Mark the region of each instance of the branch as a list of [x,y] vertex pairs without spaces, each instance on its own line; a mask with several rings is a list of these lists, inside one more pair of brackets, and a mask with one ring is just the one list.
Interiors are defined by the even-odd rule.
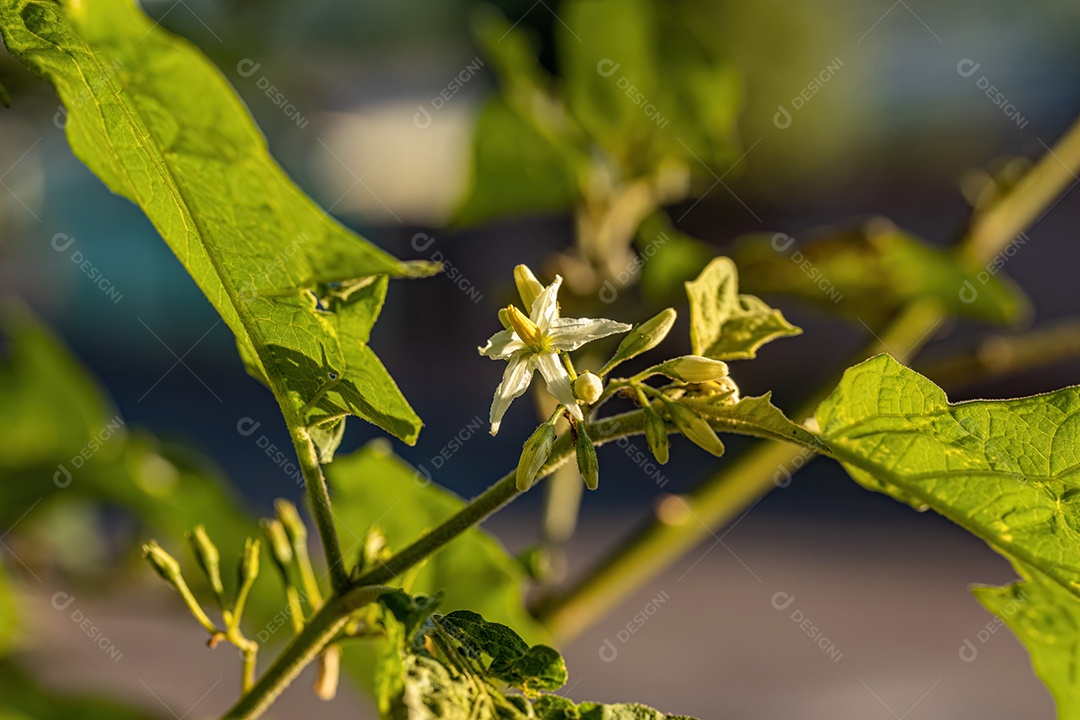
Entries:
[[345,565],[334,521],[327,484],[312,440],[304,427],[289,422],[290,433],[305,482],[306,489],[325,555],[333,590],[339,594],[349,587],[348,570]]
[[[714,473],[682,499],[690,513],[673,525],[669,515],[657,515],[639,531],[606,556],[575,585],[556,595],[540,599],[533,607],[535,615],[561,640],[570,639],[711,534],[714,529],[730,522],[771,489],[778,474],[798,470],[811,458],[784,445],[756,446],[722,471]],[[1074,182],[1080,167],[1080,121],[1076,122],[1056,145],[1013,188],[986,211],[974,217],[958,250],[975,267],[985,264],[1010,243],[1023,228],[1040,219],[1043,208],[1052,207],[1055,198]],[[885,330],[855,360],[887,351],[904,363],[926,343],[947,314],[938,302],[921,298],[908,304]],[[799,418],[812,414],[827,392],[821,391],[805,404]]]
[[258,682],[223,716],[223,720],[252,720],[261,716],[282,692],[309,663],[313,661],[344,626],[354,612],[377,600],[383,593],[392,592],[393,588],[379,586],[353,587],[343,594],[334,596],[311,619],[300,634],[295,637]]

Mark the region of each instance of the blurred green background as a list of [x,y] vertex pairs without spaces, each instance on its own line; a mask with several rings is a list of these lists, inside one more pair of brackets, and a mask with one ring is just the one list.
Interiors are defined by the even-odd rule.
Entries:
[[[456,492],[470,497],[515,464],[521,441],[534,425],[533,410],[515,405],[496,440],[484,431],[491,394],[502,369],[475,354],[513,292],[512,269],[519,261],[550,270],[553,254],[574,247],[575,225],[566,211],[532,212],[465,227],[447,227],[470,182],[474,124],[495,86],[490,59],[475,42],[474,2],[307,3],[164,1],[143,5],[163,26],[192,40],[221,68],[263,128],[274,155],[303,188],[347,224],[402,258],[438,257],[458,271],[425,281],[394,284],[372,343],[426,424],[418,445],[394,450]],[[1038,717],[1049,716],[1049,698],[1028,671],[1026,655],[1012,638],[998,632],[977,663],[959,661],[956,650],[991,619],[966,593],[965,583],[1008,580],[1009,568],[956,529],[858,489],[837,467],[817,462],[792,485],[765,498],[717,546],[711,540],[567,649],[573,697],[639,701],[702,717]],[[722,255],[744,234],[782,232],[804,241],[822,226],[880,214],[936,245],[946,245],[962,227],[979,170],[1005,168],[1004,158],[1041,156],[1080,112],[1080,5],[1064,2],[758,2],[674,2],[706,52],[731,64],[734,81],[715,97],[739,121],[730,156],[709,160],[703,185],[668,209],[672,222]],[[73,158],[62,133],[63,115],[50,88],[3,54],[0,81],[11,91],[13,106],[0,116],[0,294],[21,298],[58,333],[107,390],[126,423],[206,454],[257,512],[267,512],[274,497],[299,497],[296,481],[254,438],[289,447],[272,396],[245,374],[227,329],[138,209],[110,193]],[[51,686],[116,691],[153,712],[183,715],[227,663],[208,664],[180,619],[171,625],[90,589],[100,619],[140,672],[105,666],[77,627],[46,632],[25,650]],[[744,394],[774,390],[784,408],[831,378],[870,336],[866,326],[785,297],[769,297],[805,334],[765,347],[758,361],[733,368]],[[601,451],[602,489],[585,497],[580,531],[568,550],[572,573],[636,525],[662,494],[691,488],[715,463],[680,443],[659,484],[616,447]],[[1075,281],[1080,255],[1073,229],[1080,219],[1080,199],[1069,193],[1033,227],[1005,268],[1035,306],[1034,327],[1050,327],[1079,314]],[[497,2],[513,27],[535,41],[544,69],[560,74],[561,3]],[[1016,396],[1076,383],[1080,361],[1068,361],[955,388],[952,398]],[[489,525],[515,551],[531,545],[539,527],[540,493],[531,493]],[[969,351],[993,327],[966,319],[936,327],[928,360]],[[844,653],[833,663],[769,598],[786,591]],[[33,570],[0,553],[46,626],[55,624]],[[617,635],[661,591],[672,598],[625,643]],[[79,521],[34,513],[25,520],[50,538]],[[641,320],[656,300],[631,288],[622,319]],[[357,448],[379,433],[354,419],[342,449]],[[228,705],[232,678],[195,709],[192,716]],[[29,488],[9,498],[11,520],[33,509]],[[620,656],[608,664],[597,652],[606,638],[619,643]],[[124,521],[108,513],[94,520],[113,533]],[[238,433],[240,421],[261,423],[254,437]],[[453,440],[461,444],[449,459],[438,459]],[[282,718],[310,705],[300,697]],[[686,338],[684,319],[671,336]],[[345,700],[330,707],[346,716]]]

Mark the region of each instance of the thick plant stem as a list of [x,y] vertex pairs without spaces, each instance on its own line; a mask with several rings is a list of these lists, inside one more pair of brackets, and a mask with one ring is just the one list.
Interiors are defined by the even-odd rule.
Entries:
[[331,584],[334,591],[339,594],[345,591],[349,585],[348,569],[345,565],[334,521],[327,484],[313,443],[305,428],[296,426],[289,428],[303,476],[314,519],[318,529],[331,579]]
[[[575,585],[558,595],[541,598],[533,610],[559,640],[568,640],[712,533],[714,528],[728,524],[774,486],[773,479],[788,471],[788,464],[794,462],[799,453],[785,446],[754,447],[734,464],[708,477],[699,487],[683,499],[692,521],[672,523],[667,514],[660,515],[602,560]],[[962,257],[975,268],[990,261],[1027,226],[1038,221],[1062,191],[1071,186],[1080,170],[1080,119],[1033,168],[1024,179],[984,212],[975,216],[959,248]],[[948,314],[936,301],[923,299],[910,303],[858,359],[887,351],[904,363],[927,342]],[[813,412],[825,393],[820,393],[808,402],[798,419]]]
[[252,720],[261,716],[281,693],[310,662],[314,661],[327,645],[345,625],[353,612],[375,601],[382,595],[394,589],[381,586],[355,587],[340,595],[334,595],[311,619],[300,634],[296,636],[266,672],[227,714],[223,716],[223,720]]

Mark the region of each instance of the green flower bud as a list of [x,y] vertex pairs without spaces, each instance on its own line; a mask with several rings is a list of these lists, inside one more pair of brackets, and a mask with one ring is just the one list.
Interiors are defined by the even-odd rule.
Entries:
[[690,355],[672,359],[662,364],[658,370],[664,374],[679,380],[690,383],[701,383],[719,380],[728,376],[729,370],[727,363],[703,357]]
[[516,471],[516,488],[521,492],[528,490],[532,485],[540,471],[549,458],[555,438],[555,429],[552,421],[547,421],[538,427],[523,445],[523,450]]
[[501,308],[498,312],[498,317],[501,324],[505,330],[512,331],[513,328],[510,322],[509,315],[505,308]]
[[220,572],[220,553],[209,537],[204,526],[200,525],[195,527],[193,531],[185,533],[200,567],[208,579],[213,590],[219,602],[223,602],[224,590]]
[[183,579],[179,562],[162,548],[154,540],[142,546],[143,554],[156,572],[167,582],[175,588],[186,587],[186,583]]
[[238,627],[243,611],[247,597],[253,584],[258,576],[261,544],[259,540],[251,538],[246,538],[237,571],[237,593],[231,616],[233,623]]
[[655,347],[662,342],[671,329],[675,321],[677,314],[673,308],[667,308],[652,318],[633,329],[625,336],[613,356],[597,374],[603,376],[619,364],[645,352]]
[[284,527],[280,521],[275,519],[264,519],[261,523],[264,534],[268,542],[271,556],[281,571],[285,573],[293,559],[293,551]]
[[587,404],[595,403],[600,397],[603,391],[603,382],[598,376],[590,372],[585,372],[578,376],[573,383],[573,390],[576,397],[580,400]]
[[692,410],[685,406],[678,403],[667,402],[666,407],[671,418],[677,429],[687,438],[703,449],[716,456],[721,456],[725,449],[723,444],[709,424]]
[[530,311],[535,300],[544,290],[543,286],[537,279],[529,267],[523,264],[518,264],[514,270],[514,279],[525,310]]
[[647,404],[644,408],[645,416],[645,433],[648,445],[657,462],[665,465],[668,461],[670,444],[666,427],[663,419]]
[[587,434],[584,423],[578,423],[574,431],[575,447],[578,468],[587,488],[592,491],[598,488],[598,464],[597,455],[591,439]]
[[278,517],[291,544],[295,545],[306,545],[307,532],[306,526],[302,520],[295,505],[287,500],[280,498],[274,501]]

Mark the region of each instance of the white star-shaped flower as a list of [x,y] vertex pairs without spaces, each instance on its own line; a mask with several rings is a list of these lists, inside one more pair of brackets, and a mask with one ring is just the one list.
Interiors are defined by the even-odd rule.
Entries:
[[490,412],[491,435],[498,433],[502,417],[513,400],[523,394],[530,384],[534,370],[539,370],[547,385],[547,390],[579,420],[584,418],[574,393],[571,378],[560,354],[578,349],[588,342],[631,330],[632,326],[607,319],[561,318],[558,313],[557,294],[563,279],[558,275],[547,288],[543,288],[525,266],[518,266],[515,273],[523,299],[528,306],[532,294],[531,309],[528,318],[513,304],[506,309],[510,328],[497,333],[479,350],[482,355],[508,362],[503,378],[496,390]]

